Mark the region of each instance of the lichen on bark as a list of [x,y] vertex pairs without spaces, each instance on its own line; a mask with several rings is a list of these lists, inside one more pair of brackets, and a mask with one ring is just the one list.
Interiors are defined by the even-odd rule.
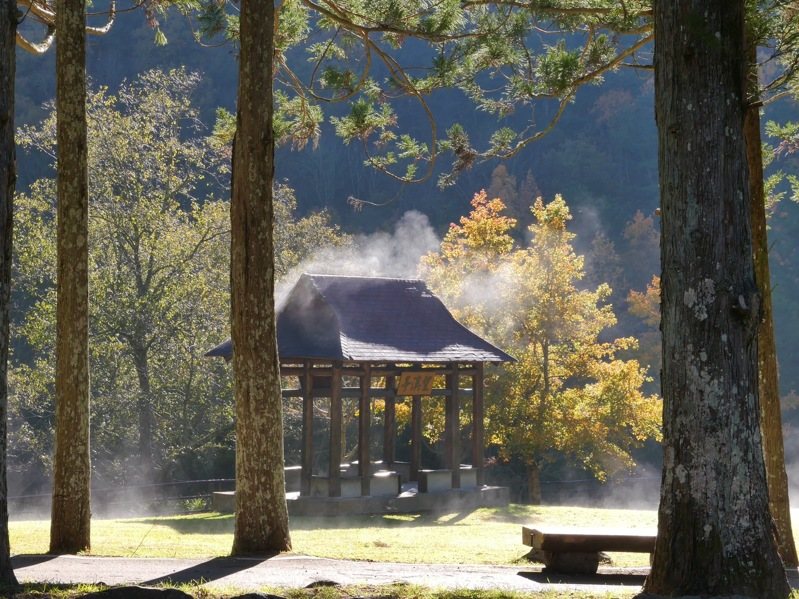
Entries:
[[662,226],[662,296],[664,435],[664,466],[657,542],[652,569],[644,587],[648,594],[662,596],[738,596],[765,599],[788,597],[789,589],[777,551],[769,513],[759,420],[756,328],[759,321],[759,298],[755,284],[749,216],[749,182],[743,131],[745,103],[744,1],[679,0],[655,3],[655,81],[658,130]]

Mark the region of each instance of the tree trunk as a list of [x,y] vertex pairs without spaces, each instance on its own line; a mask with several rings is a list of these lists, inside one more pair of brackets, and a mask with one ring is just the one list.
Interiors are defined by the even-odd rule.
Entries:
[[664,436],[664,462],[657,541],[652,569],[644,591],[657,595],[743,596],[764,599],[788,597],[789,589],[772,530],[759,425],[757,358],[757,332],[760,319],[760,298],[755,283],[749,216],[749,181],[743,132],[746,76],[743,0],[679,0],[655,2],[655,79],[662,219],[662,296]]
[[14,122],[15,62],[15,40],[17,21],[16,0],[0,0],[0,246],[0,325],[0,587],[18,584],[11,565],[8,525],[8,499],[6,471],[7,443],[7,415],[8,393],[7,377],[10,335],[9,324],[12,250],[13,200],[16,180]]
[[758,332],[758,363],[761,430],[769,495],[770,511],[776,527],[778,547],[784,566],[794,568],[799,565],[791,524],[788,482],[785,467],[776,349],[774,330],[765,205],[765,198],[760,125],[760,107],[758,96],[756,45],[750,42],[747,49],[750,68],[748,81],[749,85],[748,103],[744,123],[744,131],[749,169],[751,202],[750,209],[755,275],[762,301],[762,312]]
[[152,479],[153,457],[153,437],[155,425],[155,417],[152,403],[148,356],[147,349],[142,347],[132,347],[133,359],[139,385],[138,409],[139,413],[139,471],[141,477],[148,481]]
[[272,62],[274,47],[274,4],[272,0],[243,0],[241,4],[239,74],[237,129],[233,153],[231,220],[231,269],[233,364],[236,405],[236,509],[233,554],[261,554],[290,549],[284,473],[282,406],[276,339],[274,296],[273,207],[274,143],[272,124]]
[[540,505],[542,502],[542,496],[540,476],[540,469],[537,463],[534,462],[527,465],[528,495],[528,502],[533,505]]
[[85,0],[58,0],[56,25],[58,36],[56,59],[57,81],[58,207],[58,237],[56,373],[56,431],[50,553],[76,553],[90,548],[90,478],[89,419],[88,312],[88,193],[85,54]]

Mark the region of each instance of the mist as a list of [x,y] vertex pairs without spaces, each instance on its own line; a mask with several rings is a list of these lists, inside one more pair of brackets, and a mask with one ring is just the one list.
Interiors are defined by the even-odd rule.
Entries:
[[393,231],[354,236],[352,246],[323,248],[296,266],[278,282],[276,292],[277,304],[281,305],[284,298],[294,285],[302,273],[325,274],[416,279],[419,275],[418,270],[420,258],[427,253],[438,250],[440,241],[427,216],[420,212],[413,210],[405,213],[395,225]]

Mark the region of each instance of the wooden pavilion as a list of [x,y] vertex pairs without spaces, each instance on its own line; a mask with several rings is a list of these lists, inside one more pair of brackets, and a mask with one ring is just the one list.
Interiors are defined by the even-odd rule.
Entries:
[[[512,357],[459,324],[422,280],[303,274],[277,310],[277,332],[281,374],[299,381],[295,388],[283,390],[284,397],[302,397],[303,417],[299,496],[319,495],[321,483],[328,497],[342,497],[342,477],[348,485],[344,496],[353,495],[353,478],[360,481],[359,495],[372,496],[375,467],[370,454],[372,399],[381,398],[385,401],[381,467],[384,475],[395,469],[397,435],[395,412],[397,402],[411,397],[411,457],[407,474],[411,481],[419,481],[419,491],[427,490],[426,475],[430,473],[422,468],[422,420],[423,398],[445,397],[444,469],[435,471],[439,481],[444,474],[451,489],[461,489],[463,471],[472,485],[483,485],[484,438],[483,363],[511,361]],[[346,476],[338,464],[342,451],[343,418],[342,403],[343,398],[358,398],[358,456],[356,477]],[[314,405],[321,397],[329,400],[330,430],[327,476],[313,476],[314,452],[313,441]],[[461,468],[460,402],[465,396],[471,405],[471,467]],[[207,356],[233,357],[230,339],[208,352]]]

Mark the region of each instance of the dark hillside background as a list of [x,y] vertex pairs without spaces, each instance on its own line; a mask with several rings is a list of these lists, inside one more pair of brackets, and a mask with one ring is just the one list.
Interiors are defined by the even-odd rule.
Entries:
[[[657,173],[651,78],[645,73],[633,71],[610,75],[605,85],[583,89],[554,132],[504,165],[520,183],[530,171],[545,198],[561,192],[577,216],[576,229],[583,234],[603,227],[612,239],[637,210],[649,215],[657,205]],[[301,211],[325,206],[338,216],[340,224],[350,232],[387,228],[407,210],[416,209],[428,215],[432,224],[440,231],[466,211],[473,193],[490,185],[494,163],[479,165],[463,174],[455,185],[443,191],[436,187],[435,176],[426,184],[403,186],[363,166],[364,155],[360,146],[340,144],[330,125],[325,125],[319,147],[302,150],[280,149],[277,178],[286,179],[296,189]],[[88,71],[93,84],[108,86],[112,91],[122,81],[153,67],[166,69],[183,66],[202,75],[203,81],[193,102],[200,107],[203,120],[212,128],[216,107],[235,109],[236,73],[235,46],[229,45],[210,48],[199,46],[192,38],[190,23],[177,14],[161,22],[169,43],[160,47],[153,45],[153,33],[139,12],[122,14],[108,36],[88,38]],[[20,51],[18,60],[17,123],[33,123],[42,116],[41,104],[54,98],[54,52],[38,58]],[[465,124],[475,144],[487,138],[496,126],[493,118],[474,110],[460,92],[449,91],[435,94],[430,101],[442,131],[455,121]],[[397,104],[400,122],[424,134],[426,125],[420,122],[412,101]],[[510,123],[525,126],[534,113],[539,122],[546,122],[546,107],[538,106],[511,116]],[[38,164],[20,160],[19,186],[23,188],[40,175]],[[389,202],[384,208],[353,211],[346,199],[351,196],[375,203]],[[413,54],[423,50],[411,48],[407,62],[424,64],[424,55],[415,61]],[[334,105],[328,115],[343,114],[347,106]]]
[[[479,165],[462,174],[455,185],[443,190],[436,188],[436,175],[424,184],[404,186],[363,165],[364,153],[357,145],[344,146],[335,136],[332,126],[326,124],[318,147],[296,151],[281,147],[277,160],[277,177],[295,188],[300,214],[325,207],[345,232],[366,234],[390,230],[409,209],[425,213],[439,235],[468,211],[472,195],[482,188],[507,189],[521,198],[535,192],[550,201],[557,192],[563,195],[572,210],[578,247],[589,256],[586,264],[600,273],[608,269],[600,257],[590,255],[595,235],[602,234],[615,245],[623,275],[615,277],[613,303],[620,322],[615,333],[639,335],[644,328],[637,319],[627,314],[626,296],[630,289],[643,290],[653,274],[660,274],[656,252],[637,253],[624,230],[639,211],[642,218],[653,217],[658,204],[656,128],[654,122],[652,77],[645,71],[633,70],[610,74],[603,85],[581,89],[554,132],[503,164],[504,174],[496,162]],[[207,48],[194,42],[188,21],[175,14],[161,22],[169,44],[158,48],[141,12],[122,14],[108,36],[88,39],[88,70],[93,84],[108,86],[112,93],[120,82],[152,67],[169,68],[182,66],[203,76],[195,101],[210,132],[217,107],[235,110],[236,70],[235,46],[229,45]],[[771,224],[772,266],[775,294],[776,330],[781,370],[781,390],[788,408],[799,404],[799,216],[799,208],[787,199],[778,209]],[[42,104],[54,98],[54,52],[38,58],[19,51],[17,73],[17,124],[34,123],[43,116]],[[496,124],[492,117],[472,109],[470,102],[458,92],[441,92],[431,97],[431,106],[440,118],[441,132],[452,122],[461,122],[477,144],[489,136]],[[47,173],[41,159],[21,153],[18,158],[20,190]],[[425,131],[411,101],[396,105],[400,121]],[[795,119],[796,105],[787,101],[767,111],[764,119]],[[384,206],[354,210],[347,200],[350,196]],[[532,113],[530,108],[510,117],[516,125],[529,123]],[[799,459],[799,446],[786,436],[789,462]],[[798,172],[796,161],[789,157],[778,166],[788,172]],[[786,410],[786,423],[799,426],[799,411]],[[535,107],[537,117],[544,123],[546,108]],[[334,106],[331,114],[343,114],[346,106]],[[421,49],[409,48],[409,63]],[[604,280],[598,273],[588,283]]]

